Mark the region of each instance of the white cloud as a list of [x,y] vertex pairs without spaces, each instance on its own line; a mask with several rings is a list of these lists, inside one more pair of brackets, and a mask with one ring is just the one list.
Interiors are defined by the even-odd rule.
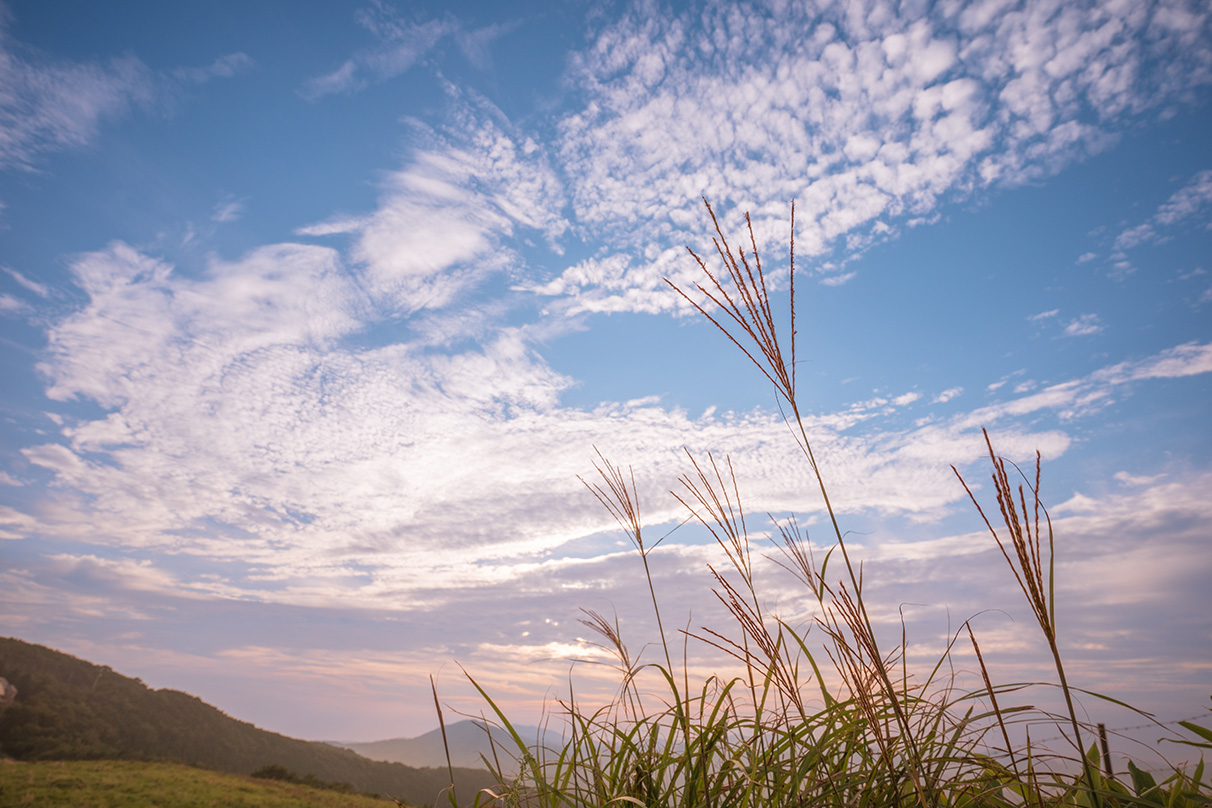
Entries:
[[81,582],[86,579],[122,589],[150,592],[181,597],[189,597],[193,594],[187,590],[175,576],[155,567],[148,561],[138,561],[127,559],[114,560],[101,558],[95,555],[77,555],[61,553],[46,556],[48,569],[56,576]]
[[1138,380],[1157,378],[1176,378],[1201,374],[1212,370],[1212,345],[1190,342],[1164,351],[1147,359],[1119,363],[1096,373],[1094,377],[1100,381],[1106,380],[1116,384]]
[[135,56],[129,54],[104,60],[81,62],[49,58],[13,40],[7,29],[7,14],[0,12],[0,170],[34,170],[42,154],[85,145],[95,139],[103,122],[121,117],[133,107],[147,107],[170,99],[185,84],[201,84],[213,78],[227,78],[244,71],[254,63],[243,53],[224,55],[205,68],[179,68],[166,74],[156,73]]
[[[252,565],[245,577],[226,580],[223,590],[267,600],[301,604],[438,604],[466,589],[513,581],[545,554],[608,529],[611,524],[575,481],[592,459],[569,448],[597,445],[612,458],[635,465],[650,525],[680,520],[682,508],[665,493],[686,466],[683,445],[700,458],[708,449],[731,457],[752,511],[815,513],[803,467],[778,415],[759,412],[690,418],[649,398],[587,410],[562,407],[559,395],[573,382],[547,367],[518,328],[499,328],[480,337],[480,347],[440,352],[423,341],[357,347],[368,301],[353,276],[378,270],[347,265],[331,248],[296,245],[262,247],[233,262],[215,262],[198,278],[181,277],[166,264],[117,244],[76,260],[71,271],[90,302],[50,331],[44,372],[52,399],[85,398],[107,408],[103,418],[64,421],[63,441],[23,449],[26,460],[54,474],[58,496],[39,510],[38,533],[104,545],[161,548]],[[1212,346],[1191,344],[1020,397],[907,429],[885,424],[897,408],[920,399],[921,393],[874,399],[807,420],[836,499],[846,507],[935,519],[959,499],[947,463],[967,464],[980,456],[979,427],[990,427],[1002,452],[1022,458],[1038,447],[1052,458],[1064,452],[1070,439],[1062,432],[1023,429],[1018,420],[1045,410],[1069,420],[1107,405],[1119,386],[1143,379],[1212,372]],[[406,182],[444,198],[459,199],[459,187],[414,172]],[[17,518],[8,530],[25,536],[31,525]],[[960,392],[952,388],[933,400],[948,401]],[[460,512],[476,518],[451,523]]]
[[1194,175],[1188,184],[1174,194],[1160,207],[1155,215],[1157,222],[1163,225],[1172,225],[1201,213],[1212,201],[1212,170],[1205,170]]
[[176,68],[169,73],[172,77],[186,83],[195,84],[203,84],[215,78],[231,78],[250,70],[256,65],[255,60],[243,53],[232,53],[216,58],[210,65],[203,67]]
[[489,46],[495,40],[515,26],[494,24],[480,29],[469,29],[451,16],[422,22],[405,20],[392,5],[382,0],[372,0],[371,5],[356,13],[357,22],[375,37],[377,45],[359,50],[330,73],[308,79],[299,93],[305,98],[313,101],[330,94],[356,92],[366,87],[371,80],[381,81],[400,76],[428,58],[444,40],[452,39],[466,59],[474,66],[484,71],[491,65]]
[[1124,230],[1115,239],[1114,246],[1118,251],[1128,250],[1149,242],[1157,241],[1165,237],[1166,231],[1194,217],[1199,217],[1205,226],[1212,221],[1208,211],[1212,204],[1212,170],[1205,170],[1195,174],[1185,185],[1169,197],[1147,221]]
[[0,313],[7,314],[17,314],[24,313],[30,309],[28,304],[6,293],[0,293]]
[[367,264],[369,281],[375,298],[392,301],[405,312],[427,307],[440,308],[448,305],[457,293],[478,285],[487,273],[505,269],[501,264],[491,264],[492,248],[498,244],[497,237],[508,234],[512,223],[499,212],[482,206],[480,197],[464,189],[459,181],[465,179],[466,166],[441,155],[421,155],[411,168],[392,177],[382,204],[359,234],[356,256]]
[[1054,309],[1042,312],[1027,317],[1027,321],[1038,321],[1055,317],[1059,314],[1059,309]]
[[1117,250],[1131,249],[1145,242],[1156,240],[1158,235],[1151,223],[1144,223],[1124,231],[1116,238],[1114,245]]
[[[679,246],[700,240],[696,202],[702,194],[715,203],[728,233],[741,231],[740,211],[751,210],[760,243],[785,242],[787,201],[797,199],[797,250],[811,258],[844,244],[848,252],[893,235],[913,219],[930,215],[941,200],[964,197],[976,188],[1023,183],[1106,147],[1130,115],[1190,97],[1191,87],[1212,81],[1209,14],[1190,5],[1123,5],[990,2],[968,8],[955,4],[939,4],[926,13],[887,10],[871,21],[842,7],[756,6],[720,2],[681,16],[639,5],[600,30],[592,44],[572,60],[573,82],[588,96],[582,109],[560,121],[560,154],[578,223],[632,257],[621,279],[600,287],[576,265],[555,286],[577,298],[574,309],[598,311],[675,309],[677,298],[663,294],[662,277],[688,278],[686,263],[639,255],[652,244]],[[1191,30],[1157,23],[1173,9],[1182,10]],[[536,284],[535,291],[547,292],[553,284]]]
[[[44,371],[51,399],[91,399],[109,410],[103,419],[62,422],[65,442],[25,448],[25,459],[53,473],[66,492],[41,518],[63,536],[85,537],[83,510],[107,516],[97,526],[96,541],[156,548],[202,532],[207,537],[184,540],[194,553],[245,556],[266,566],[243,584],[260,597],[264,580],[280,579],[286,558],[271,551],[289,534],[296,571],[289,576],[291,598],[312,603],[349,575],[317,557],[326,553],[366,555],[373,570],[392,547],[409,548],[383,568],[401,581],[420,581],[428,571],[462,568],[464,558],[433,550],[449,533],[449,509],[468,511],[499,499],[500,523],[516,525],[496,532],[500,546],[527,546],[550,529],[530,512],[528,492],[551,498],[576,490],[577,459],[545,460],[529,480],[515,470],[534,466],[534,457],[556,456],[570,442],[589,445],[587,415],[573,416],[560,430],[545,427],[546,417],[569,382],[535,356],[528,340],[546,333],[541,325],[489,330],[509,306],[504,300],[477,305],[468,299],[491,273],[514,273],[522,265],[505,241],[519,229],[540,234],[554,249],[563,230],[561,185],[530,140],[512,135],[499,110],[450,89],[455,101],[450,135],[420,129],[427,146],[386,181],[377,212],[302,229],[311,235],[345,232],[356,236],[348,261],[328,247],[282,244],[259,248],[232,262],[214,260],[199,277],[181,277],[173,267],[121,243],[78,257],[70,269],[89,303],[50,330]],[[364,327],[406,316],[412,341],[357,347]],[[444,346],[472,336],[480,346],[447,355]],[[454,542],[474,546],[490,528],[479,526]],[[647,401],[637,401],[625,411],[655,411]],[[458,311],[443,307],[459,296]],[[417,566],[414,550],[430,560]]]
[[1142,486],[1151,485],[1161,479],[1164,475],[1141,476],[1137,475],[1133,475],[1125,471],[1121,471],[1114,474],[1114,479],[1126,485],[1133,486]]
[[339,217],[323,222],[298,228],[294,232],[298,235],[317,237],[355,233],[363,229],[370,221],[369,217]]
[[529,139],[516,133],[496,108],[476,94],[464,94],[447,84],[453,107],[451,124],[443,135],[417,124],[419,137],[430,145],[415,152],[406,168],[387,177],[377,212],[367,216],[347,216],[297,230],[304,235],[357,234],[354,257],[364,263],[370,292],[380,306],[405,312],[445,307],[458,295],[476,287],[493,273],[514,273],[522,261],[503,241],[518,228],[539,231],[553,250],[561,250],[556,240],[568,226],[561,214],[563,189],[555,173]]
[[1084,314],[1070,321],[1065,327],[1063,333],[1067,336],[1086,336],[1095,334],[1104,330],[1104,326],[1100,322],[1100,320],[1097,314]]
[[489,70],[492,65],[490,46],[496,39],[518,27],[519,23],[510,24],[494,24],[475,30],[459,30],[454,35],[455,41],[465,58],[475,67],[483,71]]
[[94,138],[102,121],[123,115],[132,104],[147,104],[154,96],[153,74],[141,61],[130,55],[99,63],[31,62],[15,54],[11,40],[0,18],[0,88],[0,150],[0,169],[32,169],[41,153],[83,145]]
[[945,403],[954,399],[963,393],[963,388],[958,386],[947,389],[940,393],[932,399],[932,403]]
[[[54,645],[164,686],[190,688],[190,671],[201,671],[208,688],[227,693],[221,707],[260,721],[256,700],[298,704],[309,692],[316,711],[358,715],[359,734],[399,735],[401,712],[376,722],[384,703],[410,705],[428,696],[428,675],[436,673],[443,703],[475,713],[484,706],[449,660],[456,659],[517,719],[537,715],[554,682],[567,680],[569,658],[594,657],[593,635],[576,623],[577,605],[588,605],[617,620],[632,651],[651,659],[656,632],[643,573],[632,550],[507,565],[433,610],[384,631],[383,613],[329,608],[309,610],[307,634],[283,649],[272,612],[233,600],[199,611],[178,577],[140,561],[67,553],[33,566],[0,570],[0,616],[32,633],[62,623],[64,613],[89,618],[89,633]],[[1206,474],[1172,474],[1164,481],[1099,493],[1087,492],[1050,507],[1057,540],[1057,612],[1065,617],[1061,638],[1071,682],[1114,696],[1144,680],[1152,687],[1132,700],[1142,709],[1185,710],[1206,695],[1203,676],[1174,674],[1200,657],[1181,637],[1207,629],[1206,613],[1188,608],[1202,596],[1210,569],[1202,527],[1212,518],[1204,492],[1212,481]],[[911,646],[910,665],[927,664],[958,621],[971,618],[996,681],[1036,681],[1048,664],[1046,645],[1030,631],[1030,617],[980,518],[965,503],[957,529],[917,541],[851,536],[850,552],[863,563],[866,597],[878,625],[901,635],[901,619]],[[711,596],[707,563],[723,568],[717,547],[664,544],[649,559],[665,619],[679,621],[693,611],[694,623],[730,633],[731,625]],[[811,619],[811,598],[767,558],[768,546],[755,535],[754,558],[765,608],[796,625]],[[618,678],[596,666],[576,668],[577,692],[587,701],[610,695]],[[691,677],[723,672],[719,658],[703,642],[686,644]],[[187,624],[198,638],[188,653],[170,650],[141,632],[183,630]],[[414,727],[430,725],[433,716],[401,710]],[[215,687],[235,677],[248,687]],[[251,692],[247,706],[229,694]],[[1044,494],[1049,492],[1048,464],[1044,463]],[[411,602],[414,614],[431,604]],[[1130,670],[1120,663],[1131,648]],[[308,734],[272,723],[272,729]]]
[[301,93],[306,99],[314,100],[325,95],[342,92],[349,92],[359,90],[364,85],[356,78],[357,64],[352,60],[347,60],[338,68],[327,74],[309,79],[305,84]]
[[[467,103],[458,98],[455,130],[463,133],[455,143],[440,139],[435,148],[415,154],[408,167],[387,179],[378,211],[361,221],[354,256],[365,264],[371,294],[382,304],[404,312],[445,307],[459,294],[479,285],[489,274],[505,272],[522,260],[502,242],[519,227],[538,231],[558,250],[555,240],[568,227],[560,212],[563,190],[554,172],[539,155],[507,130],[502,115],[482,99],[473,96]],[[323,230],[309,229],[308,234],[338,232],[346,226],[342,221]]]
[[0,269],[10,276],[21,286],[26,289],[43,298],[49,297],[50,291],[45,285],[32,280],[15,270],[1,265]]
[[855,277],[856,273],[854,272],[850,272],[837,275],[823,277],[820,281],[822,285],[829,286],[839,286],[844,284]]
[[[110,408],[132,400],[120,380],[150,368],[169,369],[174,362],[196,351],[198,356],[213,356],[220,365],[222,355],[253,354],[280,346],[324,346],[356,326],[352,314],[360,302],[351,284],[338,274],[339,257],[328,248],[283,245],[261,248],[235,264],[213,263],[202,282],[174,278],[171,267],[140,254],[125,244],[115,243],[105,251],[82,256],[71,267],[77,283],[91,298],[88,305],[50,331],[46,369],[52,382],[47,392],[52,399],[87,396]],[[101,322],[109,322],[103,344],[95,341]]]
[[246,207],[247,199],[234,199],[228,198],[215,204],[211,217],[212,221],[219,223],[226,223],[236,221],[243,215]]

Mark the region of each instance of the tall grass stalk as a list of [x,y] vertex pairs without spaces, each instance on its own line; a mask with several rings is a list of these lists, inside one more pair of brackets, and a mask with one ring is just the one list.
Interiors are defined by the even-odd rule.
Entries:
[[[1017,499],[1007,471],[1007,461],[996,454],[987,430],[983,431],[993,471],[991,476],[996,494],[997,503],[1014,556],[1007,551],[1006,542],[992,525],[983,508],[957,469],[951,467],[988,528],[1028,602],[1047,643],[1055,665],[1073,733],[1073,742],[1082,763],[1084,775],[1096,808],[1102,804],[1096,785],[1094,772],[1087,755],[1083,753],[1082,733],[1058,645],[1055,606],[1054,534],[1050,517],[1040,498],[1042,458],[1037,450],[1034,480],[1030,486],[1031,504],[1029,508],[1023,485],[1017,487]],[[1047,575],[1045,579],[1041,546],[1041,512],[1047,534]],[[1020,476],[1027,482],[1026,476],[1019,470]]]
[[789,324],[786,342],[778,338],[775,317],[750,217],[745,215],[750,247],[748,256],[743,246],[738,246],[735,256],[709,203],[703,199],[716,233],[713,243],[727,275],[726,286],[692,248],[686,248],[707,278],[707,286],[697,282],[693,287],[715,306],[710,310],[667,278],[665,282],[720,331],[748,357],[774,386],[781,399],[791,409],[788,421],[817,482],[852,588],[847,594],[852,637],[868,652],[867,659],[853,658],[853,662],[875,673],[888,698],[901,732],[907,741],[910,760],[909,774],[923,808],[933,804],[922,779],[923,767],[902,703],[882,661],[871,619],[862,596],[861,575],[852,561],[800,411],[796,387],[795,266],[794,257],[795,207],[791,206],[791,232],[789,240]]
[[[748,215],[748,245],[732,249],[711,206],[704,201],[715,231],[714,248],[725,269],[717,274],[691,249],[705,279],[688,289],[670,286],[746,355],[776,390],[783,415],[813,474],[832,527],[833,545],[817,563],[811,542],[793,519],[776,523],[778,555],[771,560],[798,580],[815,602],[815,619],[805,628],[769,613],[760,594],[749,525],[731,459],[687,454],[689,469],[672,494],[716,540],[725,563],[709,567],[716,595],[732,625],[684,630],[680,672],[671,647],[650,562],[657,543],[646,540],[635,474],[596,452],[597,479],[581,480],[626,533],[640,558],[658,632],[661,660],[649,663],[630,651],[617,621],[586,610],[581,623],[599,635],[621,680],[616,696],[595,708],[577,696],[571,674],[567,698],[557,702],[567,732],[558,748],[537,747],[523,740],[499,704],[472,676],[467,677],[511,739],[519,774],[507,777],[495,746],[489,765],[501,780],[500,788],[473,795],[467,804],[574,808],[589,806],[909,808],[1096,808],[1161,804],[1181,808],[1212,802],[1201,764],[1192,775],[1177,771],[1161,786],[1132,766],[1132,789],[1097,771],[1097,748],[1084,752],[1082,730],[1059,650],[1055,614],[1052,525],[1039,496],[1040,459],[1033,484],[1014,495],[1006,468],[986,434],[998,502],[1008,533],[1004,540],[964,484],[1031,606],[1054,660],[1082,773],[1076,780],[1050,764],[1048,754],[1032,746],[1028,724],[1026,749],[1015,749],[1008,725],[1045,713],[1026,705],[1007,706],[1003,700],[1028,685],[995,686],[972,628],[966,621],[925,674],[911,675],[903,617],[900,642],[889,650],[882,646],[865,599],[863,568],[850,554],[803,419],[797,395],[794,242],[794,205],[791,212],[789,316],[780,326]],[[692,639],[741,665],[740,676],[711,675],[692,684],[687,645]],[[955,647],[963,631],[968,633],[984,688],[960,692],[954,670]],[[844,569],[840,578],[829,574],[835,550]],[[815,628],[823,641],[819,649],[808,640]],[[1046,578],[1041,527],[1048,537]],[[999,735],[1003,748],[989,742],[990,732]]]

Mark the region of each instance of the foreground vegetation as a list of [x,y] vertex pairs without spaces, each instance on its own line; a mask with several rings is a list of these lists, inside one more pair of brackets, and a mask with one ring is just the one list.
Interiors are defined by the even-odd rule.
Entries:
[[[582,622],[599,633],[615,658],[621,681],[615,699],[602,706],[588,706],[570,695],[553,718],[568,725],[561,749],[529,748],[488,692],[468,676],[515,743],[496,758],[522,760],[522,776],[491,791],[449,793],[450,804],[529,806],[758,806],[1069,808],[1209,805],[1212,792],[1202,761],[1190,771],[1173,770],[1158,780],[1132,763],[1117,773],[1097,742],[1097,731],[1080,720],[1075,698],[1082,692],[1068,680],[1055,612],[1052,523],[1040,496],[1041,462],[1025,472],[998,456],[986,433],[994,501],[982,504],[960,479],[1021,591],[1051,655],[1052,669],[1036,685],[998,685],[984,663],[977,635],[967,623],[950,638],[945,653],[924,671],[906,663],[903,626],[877,626],[865,597],[862,566],[852,560],[797,400],[793,207],[789,319],[775,317],[751,225],[746,249],[732,250],[712,212],[720,274],[692,252],[704,275],[694,289],[673,288],[745,354],[775,388],[792,436],[816,482],[831,533],[832,548],[819,557],[794,520],[776,523],[777,562],[798,580],[816,608],[812,627],[795,626],[768,612],[755,577],[750,529],[729,459],[691,456],[676,495],[725,552],[728,567],[712,571],[717,595],[733,622],[678,639],[706,643],[744,673],[692,682],[683,653],[667,634],[648,561],[654,545],[645,535],[633,473],[599,455],[598,477],[585,483],[632,541],[649,584],[655,625],[657,662],[643,662],[631,653],[616,624],[591,611]],[[1059,714],[1022,703],[1039,686],[1060,693]],[[1031,744],[1029,731],[1042,723],[1064,736],[1064,744],[1045,749]],[[961,692],[952,671],[965,665],[978,667],[983,687]],[[1192,724],[1189,746],[1207,750],[1212,733]],[[960,647],[971,650],[975,662],[953,665]],[[810,627],[824,641],[809,643]]]
[[180,764],[125,761],[63,761],[34,763],[0,760],[0,808],[212,808],[217,805],[226,808],[384,808],[394,803],[363,795],[345,794],[294,783],[245,777],[191,767]]

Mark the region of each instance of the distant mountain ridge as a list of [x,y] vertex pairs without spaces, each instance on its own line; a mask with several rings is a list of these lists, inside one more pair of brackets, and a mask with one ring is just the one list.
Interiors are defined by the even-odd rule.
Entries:
[[[17,687],[16,699],[0,713],[0,753],[23,761],[109,759],[165,760],[245,775],[272,764],[327,781],[349,783],[357,790],[385,795],[419,806],[434,805],[451,780],[443,759],[440,768],[417,768],[396,763],[372,761],[353,752],[324,743],[299,740],[269,732],[230,717],[190,694],[168,689],[152,690],[140,681],[52,649],[11,638],[0,638],[0,675]],[[480,789],[498,785],[483,768],[455,768],[457,792],[467,800]]]
[[[501,768],[507,775],[516,776],[517,744],[505,729],[496,726],[491,729],[491,743],[485,723],[474,720],[463,720],[446,724],[446,741],[449,746],[451,763],[459,767],[484,768],[486,760],[496,766],[498,761]],[[369,759],[402,763],[415,766],[445,767],[447,763],[441,730],[436,729],[420,736],[359,743],[338,743],[334,745],[352,750]],[[515,725],[514,729],[530,749],[539,744],[558,749],[560,745],[560,734],[549,731],[545,732],[534,726]],[[493,743],[496,747],[494,757]]]

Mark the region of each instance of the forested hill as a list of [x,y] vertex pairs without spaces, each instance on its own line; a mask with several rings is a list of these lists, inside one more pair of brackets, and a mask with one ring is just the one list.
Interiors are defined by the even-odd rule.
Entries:
[[[190,694],[167,689],[153,690],[137,680],[52,649],[9,638],[0,638],[0,675],[17,688],[15,703],[0,709],[0,752],[18,760],[125,759],[168,760],[239,774],[249,774],[268,765],[280,765],[301,775],[311,774],[323,781],[350,783],[357,790],[390,796],[415,805],[431,805],[450,780],[445,768],[414,768],[396,763],[376,762],[327,744],[300,740],[269,732],[230,717]],[[459,793],[471,797],[478,789],[494,785],[489,773],[479,769],[454,769]]]

